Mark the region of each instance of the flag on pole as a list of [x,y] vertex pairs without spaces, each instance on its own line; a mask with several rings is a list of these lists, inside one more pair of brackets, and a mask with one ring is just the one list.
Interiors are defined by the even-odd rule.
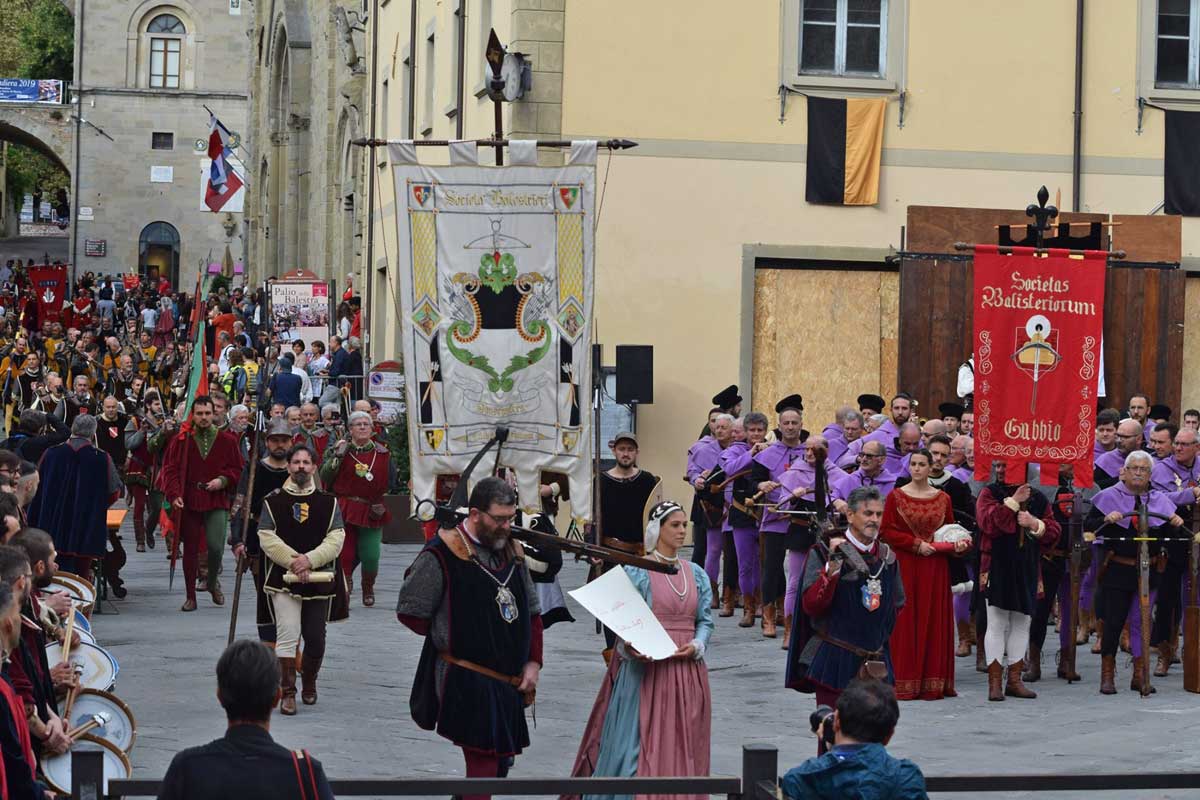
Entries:
[[210,112],[210,132],[207,154],[211,162],[205,193],[204,202],[212,212],[220,212],[225,205],[243,186],[243,182],[232,168],[229,161],[233,154],[229,144],[231,137],[230,131]]
[[187,393],[185,399],[185,421],[182,427],[184,433],[190,432],[192,408],[196,396],[208,395],[208,374],[205,356],[205,331],[206,321],[204,311],[207,298],[207,288],[203,274],[198,276],[189,329],[193,346]]

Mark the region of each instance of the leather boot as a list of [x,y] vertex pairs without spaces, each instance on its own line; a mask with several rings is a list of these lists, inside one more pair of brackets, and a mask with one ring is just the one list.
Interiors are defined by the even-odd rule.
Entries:
[[1158,656],[1153,673],[1155,677],[1165,677],[1168,675],[1172,655],[1170,641],[1164,641],[1158,645]]
[[1024,682],[1038,682],[1041,678],[1041,648],[1036,646],[1031,643],[1029,646],[1028,658],[1026,662],[1026,668],[1022,674],[1021,677]]
[[1101,661],[1101,673],[1100,694],[1113,695],[1117,694],[1115,687],[1115,674],[1116,658],[1114,654],[1113,656],[1102,656]]
[[1104,624],[1103,620],[1100,619],[1096,619],[1095,626],[1096,637],[1091,648],[1091,652],[1094,654],[1101,654],[1101,644],[1103,636]]
[[224,606],[224,596],[218,579],[215,575],[210,577],[208,584],[210,595],[212,600],[215,605],[220,606]]
[[738,627],[747,628],[752,627],[755,623],[757,607],[757,593],[743,594],[743,617],[738,623]]
[[986,661],[985,649],[981,641],[976,648],[976,663],[975,668],[977,672],[986,673],[989,671],[989,667]]
[[137,552],[145,552],[146,548],[146,542],[145,521],[141,516],[135,513],[133,521],[135,535],[136,549]]
[[957,621],[958,643],[956,653],[956,657],[966,657],[970,656],[972,651],[969,639],[969,623],[965,621]]
[[1007,669],[1007,680],[1004,692],[1005,696],[1027,699],[1035,699],[1037,694],[1023,685],[1022,680],[1022,673],[1024,666],[1024,662],[1019,660],[1009,665]]
[[790,639],[792,631],[792,615],[786,615],[784,619],[784,636],[783,636],[781,649],[787,650],[790,645]]
[[968,627],[968,643],[973,646],[978,645],[976,625],[973,619],[967,623]]
[[362,573],[362,603],[364,607],[373,607],[375,603],[374,586],[377,575],[375,572],[369,572],[364,569]]
[[352,571],[346,574],[347,598],[349,599],[353,596],[354,588],[354,574]]
[[315,705],[318,697],[317,690],[317,677],[322,664],[322,660],[310,658],[303,658],[303,667],[301,677],[301,700],[306,705]]
[[296,693],[296,657],[279,657],[279,662],[281,670],[281,685],[282,695],[280,703],[280,713],[284,715],[295,715],[297,711],[295,699]]
[[1133,673],[1131,679],[1130,690],[1141,692],[1144,685],[1150,686],[1147,694],[1153,694],[1157,691],[1155,687],[1148,682],[1147,673],[1148,664],[1146,656],[1142,656],[1133,658]]
[[719,613],[719,617],[732,617],[734,613],[734,592],[731,587],[725,586],[722,591],[722,604]]
[[1090,634],[1093,623],[1093,615],[1088,610],[1080,609],[1079,617],[1080,617],[1075,634],[1075,640],[1077,645],[1086,644],[1090,638]]
[[721,596],[719,589],[718,582],[710,578],[710,582],[712,591],[712,598],[710,608],[713,609],[719,609]]
[[1075,667],[1075,652],[1063,650],[1059,654],[1059,661],[1057,669],[1057,678],[1067,680],[1069,684],[1082,679]]
[[776,611],[776,602],[763,604],[762,613],[762,619],[761,623],[763,636],[766,638],[776,638],[777,634]]
[[1006,698],[1002,686],[1002,677],[1003,669],[1001,665],[998,661],[993,661],[987,666],[988,684],[988,701],[1002,701]]
[[1180,627],[1179,623],[1175,623],[1172,627],[1169,640],[1170,652],[1170,664],[1181,664],[1178,652],[1178,647],[1180,632]]
[[1127,624],[1122,631],[1119,642],[1119,646],[1121,651],[1127,654],[1132,654],[1130,642],[1130,634],[1129,627]]

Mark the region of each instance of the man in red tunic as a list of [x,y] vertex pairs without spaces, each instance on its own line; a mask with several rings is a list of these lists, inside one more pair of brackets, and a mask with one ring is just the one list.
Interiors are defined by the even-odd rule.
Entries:
[[215,428],[212,400],[202,394],[192,404],[192,431],[175,436],[167,446],[160,475],[161,489],[175,511],[181,513],[180,530],[183,541],[183,565],[187,597],[181,611],[194,611],[197,607],[195,589],[200,551],[207,541],[208,587],[214,604],[223,605],[224,599],[218,579],[232,495],[242,471],[242,460],[236,435]]
[[329,449],[321,470],[321,477],[327,489],[338,497],[346,534],[345,543],[341,551],[341,566],[350,587],[355,564],[362,563],[362,596],[363,606],[374,606],[374,585],[379,566],[382,526],[390,522],[390,515],[382,500],[388,486],[389,454],[387,448],[374,441],[372,420],[368,412],[354,411],[349,418],[350,441],[342,440]]

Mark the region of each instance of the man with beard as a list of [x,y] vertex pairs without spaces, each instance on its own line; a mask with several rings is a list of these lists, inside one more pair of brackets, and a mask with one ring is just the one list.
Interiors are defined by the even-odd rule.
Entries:
[[[1160,562],[1160,582],[1155,601],[1154,620],[1150,645],[1158,649],[1158,658],[1154,671],[1155,677],[1165,677],[1176,658],[1179,616],[1181,612],[1181,583],[1188,566],[1190,550],[1186,541],[1163,544]],[[1169,494],[1176,505],[1176,513],[1186,520],[1194,520],[1193,506],[1200,491],[1200,464],[1197,459],[1198,441],[1196,432],[1185,427],[1174,435],[1173,454],[1158,460],[1151,473],[1151,487]],[[1151,436],[1162,437],[1159,429],[1171,423],[1160,423]]]
[[90,390],[91,380],[86,374],[77,374],[73,381],[73,391],[66,399],[65,422],[70,425],[79,414],[95,415],[97,408],[97,400]]
[[[899,393],[891,401],[891,417],[883,422],[877,429],[859,439],[857,443],[851,443],[837,462],[837,466],[849,471],[853,467],[867,441],[880,441],[888,450],[888,470],[898,474],[899,461],[903,455],[900,444],[904,426],[910,423],[912,415],[912,397],[905,393]],[[920,428],[913,423],[918,441],[920,437]]]
[[282,674],[280,712],[285,715],[296,715],[297,648],[302,635],[304,640],[302,702],[309,706],[317,703],[317,679],[325,651],[327,621],[338,621],[348,617],[348,597],[338,558],[345,538],[342,517],[334,494],[317,490],[314,477],[317,467],[314,452],[308,446],[298,445],[289,450],[287,466],[289,476],[282,487],[263,498],[257,534],[263,555],[264,574],[263,589],[269,596],[272,614],[276,624],[276,651]]
[[138,374],[133,366],[132,358],[128,355],[120,355],[117,359],[117,368],[112,370],[108,374],[106,393],[115,397],[119,403],[128,403],[133,394],[133,383]]
[[304,444],[312,448],[317,455],[319,462],[323,462],[326,449],[329,444],[329,431],[321,425],[320,407],[315,403],[307,402],[300,406],[301,421],[299,430],[295,435],[294,444]]
[[[1144,425],[1135,418],[1129,418],[1121,421],[1117,428],[1115,449],[1107,452],[1096,459],[1095,464],[1094,477],[1096,484],[1102,488],[1108,488],[1117,483],[1120,472],[1124,465],[1125,459],[1132,453],[1143,449],[1144,443],[1143,433]],[[1132,409],[1135,401],[1131,401]]]
[[30,524],[47,530],[54,539],[55,548],[63,556],[63,568],[91,581],[93,560],[105,556],[107,535],[106,512],[121,494],[123,489],[117,469],[109,455],[95,446],[97,418],[89,415],[81,415],[72,423],[71,436],[67,441],[46,451],[39,464],[42,480],[38,493],[29,509]]
[[37,398],[31,407],[59,419],[65,419],[66,413],[66,397],[63,381],[59,373],[52,371],[47,373],[45,382],[38,392]]
[[1128,418],[1138,423],[1143,429],[1143,435],[1147,437],[1152,429],[1152,424],[1149,418],[1150,406],[1150,400],[1147,394],[1140,393],[1131,395],[1128,405]]
[[96,442],[98,447],[110,456],[119,473],[123,476],[128,456],[125,434],[130,418],[120,410],[120,406],[116,397],[109,395],[104,398],[101,404],[102,412],[96,419],[97,425]]
[[236,486],[243,466],[236,439],[231,435],[217,430],[214,423],[213,401],[202,394],[194,399],[192,409],[192,431],[171,438],[163,458],[160,487],[176,512],[182,512],[179,526],[183,544],[185,585],[187,598],[181,610],[189,613],[196,609],[196,581],[199,570],[200,553],[207,543],[208,581],[207,586],[215,605],[223,605],[224,601],[218,578],[225,542],[232,491]]
[[[292,435],[285,420],[270,420],[266,433],[266,456],[260,460],[255,471],[253,489],[250,496],[249,523],[244,532],[241,525],[241,515],[237,515],[231,527],[230,543],[235,557],[246,557],[246,567],[250,572],[256,589],[257,601],[256,621],[260,640],[273,645],[277,638],[275,622],[263,586],[265,573],[258,533],[258,527],[264,498],[283,486],[289,475],[287,455],[292,445]],[[234,505],[237,509],[245,502],[249,479],[249,464],[243,472]]]
[[542,664],[542,626],[538,598],[519,546],[510,541],[508,528],[517,513],[515,492],[502,479],[490,477],[479,480],[470,495],[468,516],[454,528],[440,530],[407,570],[396,611],[400,622],[426,638],[414,683],[412,709],[414,720],[422,729],[433,730],[463,748],[467,777],[505,777],[514,757],[530,744],[524,709],[533,700]]
[[45,371],[42,366],[39,354],[35,352],[29,352],[25,358],[21,372],[11,386],[13,392],[14,414],[19,414],[24,409],[33,407],[45,380]]
[[897,480],[897,476],[884,468],[887,453],[884,445],[876,440],[865,444],[862,449],[861,462],[858,468],[834,483],[831,493],[834,510],[844,514],[848,511],[848,498],[853,489],[863,486],[876,487],[884,498],[893,489]]
[[41,798],[47,795],[46,787],[38,783],[36,776],[36,759],[22,701],[11,684],[9,662],[21,657],[20,651],[22,626],[21,609],[23,597],[17,586],[28,587],[29,562],[22,551],[6,546],[0,549],[0,655],[5,665],[0,678],[0,753],[3,759],[4,789],[8,798]]
[[788,654],[786,685],[799,691],[815,691],[817,705],[835,705],[838,697],[867,662],[879,662],[885,667],[877,677],[893,684],[889,644],[897,613],[905,604],[905,592],[896,558],[889,546],[878,539],[884,506],[882,494],[875,487],[858,487],[847,498],[847,529],[844,534],[816,544],[807,559],[801,586],[801,606],[809,622],[795,631]]
[[[748,537],[735,526],[734,532],[740,575],[749,575],[753,596],[747,599],[746,578],[740,578],[745,616],[739,625],[747,628],[754,624],[756,608],[761,599],[760,584],[759,550],[762,536],[784,537],[790,527],[791,517],[773,512],[771,508],[788,499],[791,493],[779,482],[786,471],[804,461],[805,443],[808,436],[802,425],[803,403],[800,394],[791,394],[775,405],[781,438],[753,453],[752,482],[763,506],[761,520]],[[784,622],[785,615],[774,600],[762,608],[764,636],[775,638],[777,622]],[[784,549],[771,547],[772,561],[764,566],[765,573],[770,576],[773,588],[779,584],[783,569]],[[749,414],[745,422],[748,436],[752,427]]]

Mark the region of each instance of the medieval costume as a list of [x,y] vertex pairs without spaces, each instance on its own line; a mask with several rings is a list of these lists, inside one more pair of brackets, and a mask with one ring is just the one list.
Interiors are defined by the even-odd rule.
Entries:
[[[745,501],[756,493],[751,474],[752,460],[750,445],[744,441],[734,441],[722,453],[717,466],[727,477],[724,494],[727,511],[722,528],[722,550],[718,555],[724,555],[724,571],[721,582],[722,586],[721,617],[733,616],[736,596],[743,583],[756,586],[759,567],[757,557],[756,528],[758,521],[751,513]],[[721,563],[710,549],[707,556],[706,572],[714,580]],[[737,546],[738,538],[742,539],[744,550],[754,549],[752,562],[743,569]],[[750,597],[741,594],[744,611],[750,602]],[[735,524],[741,531],[740,537],[735,532]],[[755,615],[750,611],[750,625]]]
[[156,520],[161,509],[162,495],[154,488],[159,464],[155,454],[161,451],[161,445],[153,451],[151,443],[159,438],[164,423],[149,411],[142,415],[129,416],[124,435],[128,459],[125,475],[125,483],[133,499],[133,523],[137,550],[142,553],[148,546],[153,550],[155,543],[152,530],[147,537],[147,527]]
[[520,547],[512,542],[500,552],[479,544],[464,522],[454,529],[441,529],[410,565],[398,597],[397,616],[400,622],[425,638],[414,680],[410,707],[415,722],[423,729],[434,730],[464,750],[467,777],[504,777],[512,758],[530,744],[524,710],[526,699],[516,688],[528,663],[542,664],[542,628],[540,604]]
[[341,554],[341,566],[350,586],[355,565],[362,563],[362,603],[366,607],[374,606],[374,585],[379,568],[383,526],[390,522],[391,516],[382,499],[387,490],[390,456],[388,449],[369,438],[364,444],[358,445],[351,440],[330,450],[321,468],[321,477],[328,490],[336,495],[345,524],[346,542]]
[[[762,498],[760,502],[769,507],[762,511],[761,521],[755,534],[752,548],[745,548],[745,558],[739,544],[739,568],[744,570],[747,560],[751,561],[756,579],[753,584],[755,606],[761,600],[763,634],[769,638],[775,638],[777,617],[784,618],[783,609],[777,607],[777,603],[784,600],[785,589],[783,557],[784,549],[782,545],[791,523],[790,516],[775,513],[768,508],[789,499],[789,491],[780,486]],[[763,482],[780,483],[783,475],[789,468],[805,462],[805,444],[801,441],[792,446],[777,439],[753,458],[752,479],[755,486]],[[781,413],[786,410],[802,411],[802,403],[799,395],[794,395],[777,404],[776,412]],[[761,547],[765,551],[762,565],[761,588],[758,576],[760,559],[758,551]],[[746,589],[743,585],[743,603],[747,604]],[[769,598],[764,590],[770,584]],[[754,618],[751,614],[749,622],[753,625]],[[773,540],[769,546],[765,542]]]
[[[196,609],[196,584],[200,552],[207,543],[208,585],[214,603],[221,606],[225,600],[219,586],[218,578],[228,525],[228,518],[232,492],[241,474],[242,462],[234,435],[218,431],[214,426],[202,427],[193,424],[192,430],[175,435],[167,445],[159,478],[160,489],[170,504],[181,498],[184,506],[180,511],[179,533],[183,546],[183,565],[187,598],[182,610],[191,611]],[[205,485],[219,478],[223,488],[210,492]]]
[[[949,496],[940,492],[930,498],[916,498],[901,489],[887,494],[880,536],[896,552],[906,593],[906,605],[898,616],[891,640],[891,649],[897,698],[901,700],[920,699],[938,699],[955,696],[954,677],[953,609],[949,573],[949,558],[953,556],[954,544],[949,542],[933,543],[933,534],[940,526],[955,522]],[[935,552],[929,556],[918,555],[921,543],[931,544]]]
[[[1002,700],[1007,696],[1032,699],[1037,695],[1022,684],[1024,659],[1029,643],[1030,622],[1040,600],[1044,595],[1041,567],[1042,555],[1050,551],[1058,540],[1061,529],[1051,510],[1051,505],[1039,491],[1031,491],[1026,504],[1021,504],[1012,496],[1019,487],[998,482],[987,486],[979,495],[976,515],[980,537],[981,562],[980,573],[981,593],[987,603],[987,627],[984,644],[989,680],[989,700]],[[1037,527],[1023,528],[1017,520],[1021,510],[1027,510],[1038,522]],[[1002,689],[1001,682],[1005,652],[1008,657],[1007,678]]]
[[[263,502],[266,496],[283,487],[288,477],[287,465],[280,467],[271,466],[268,459],[262,458],[255,469],[253,489],[249,498],[244,497],[248,489],[249,466],[244,470],[238,488],[238,496],[250,504],[248,524],[243,531],[239,518],[231,528],[230,545],[236,547],[239,543],[246,547],[247,568],[252,577],[256,592],[256,623],[260,641],[267,643],[275,643],[277,638],[276,626],[264,585],[266,567],[258,535],[258,529]],[[272,420],[267,435],[291,435],[285,420]]]
[[660,519],[683,508],[668,502],[656,508],[645,531],[645,549],[660,560],[671,560],[680,567],[674,575],[625,566],[624,570],[676,646],[694,645],[695,655],[690,658],[673,657],[647,663],[633,658],[623,640],[618,643],[590,714],[572,772],[573,777],[636,777],[708,775],[710,767],[711,697],[704,655],[714,627],[710,606],[711,587],[701,566],[677,557],[669,559],[656,551]]
[[[1102,556],[1097,576],[1097,613],[1103,624],[1100,640],[1101,666],[1101,694],[1116,694],[1115,679],[1116,656],[1122,631],[1128,618],[1130,625],[1130,643],[1133,656],[1133,672],[1130,689],[1140,691],[1146,677],[1146,656],[1141,647],[1141,622],[1138,610],[1138,543],[1131,540],[1136,528],[1133,519],[1126,517],[1115,523],[1106,523],[1103,517],[1112,512],[1131,514],[1139,504],[1144,504],[1149,512],[1168,518],[1176,513],[1175,505],[1167,494],[1151,489],[1142,494],[1136,493],[1122,481],[1098,493],[1093,500],[1093,506],[1085,521],[1085,529],[1098,534],[1102,541]],[[1148,533],[1150,537],[1173,538],[1187,533],[1176,534],[1172,527],[1156,517],[1151,517]],[[1151,592],[1159,587],[1159,572],[1152,563],[1149,575]]]
[[[637,555],[643,555],[643,519],[650,501],[660,483],[660,478],[645,470],[637,468],[636,473],[629,477],[615,477],[608,471],[599,473],[600,509],[599,538],[602,545]],[[607,659],[615,641],[615,635],[605,627],[604,632],[606,644],[604,652]],[[610,566],[601,566],[601,571],[606,571]],[[619,437],[628,437],[626,433]]]
[[[686,480],[695,491],[690,517],[693,525],[693,562],[707,568],[707,555],[710,547],[714,547],[719,556],[722,538],[721,525],[723,514],[723,499],[720,492],[695,489],[695,480],[711,476],[717,466],[723,448],[712,435],[704,435],[687,450]],[[715,579],[710,579],[715,595],[717,583]]]
[[[1186,541],[1175,541],[1161,544],[1163,569],[1156,597],[1150,644],[1158,649],[1158,658],[1154,673],[1158,677],[1165,677],[1177,656],[1178,627],[1182,617],[1182,585],[1191,578],[1187,573],[1191,549]],[[1192,508],[1196,502],[1195,487],[1200,486],[1200,459],[1193,456],[1190,464],[1182,463],[1178,453],[1157,462],[1152,469],[1151,488],[1170,494],[1177,507],[1176,513],[1186,520],[1195,520]],[[1194,523],[1186,526],[1194,529]]]
[[328,446],[331,440],[329,430],[319,424],[315,429],[310,430],[302,426],[294,436],[294,444],[304,444],[314,449],[316,453],[316,459],[319,464],[324,462]]
[[92,560],[105,556],[107,536],[106,511],[121,494],[122,486],[117,470],[108,454],[92,445],[87,439],[73,436],[64,443],[48,449],[44,454],[39,465],[41,479],[37,494],[29,507],[29,524],[47,531],[54,540],[60,567],[90,580],[92,575]]
[[[348,600],[345,583],[338,561],[345,535],[337,500],[334,495],[317,490],[311,478],[303,488],[290,477],[282,487],[264,498],[257,533],[264,559],[264,590],[269,596],[277,634],[276,651],[281,667],[281,714],[295,714],[296,677],[298,666],[302,673],[302,700],[307,706],[317,702],[317,679],[325,651],[327,622],[348,618]],[[289,568],[294,558],[305,555],[312,566],[307,581],[298,580]],[[303,664],[297,664],[296,654],[301,635],[304,641]]]
[[[877,539],[865,547],[848,532],[844,541],[831,553],[826,542],[819,542],[806,560],[802,585],[802,621],[796,629],[788,654],[786,686],[804,692],[815,692],[817,705],[835,706],[838,696],[860,672],[867,661],[884,662],[888,682],[894,682],[889,641],[895,627],[898,614],[905,604],[905,590],[896,556],[890,547]],[[842,565],[831,572],[828,566],[831,560]]]

